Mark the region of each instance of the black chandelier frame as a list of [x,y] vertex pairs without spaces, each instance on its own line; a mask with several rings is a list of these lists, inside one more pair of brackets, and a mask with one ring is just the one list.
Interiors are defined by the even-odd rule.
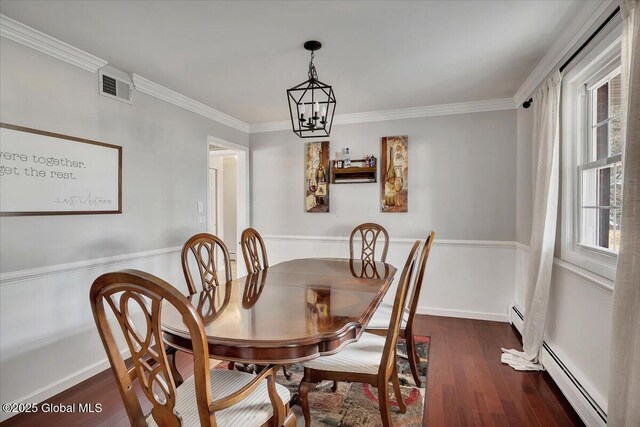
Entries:
[[[309,41],[304,44],[305,49],[311,51],[311,59],[309,65],[308,78],[309,79],[287,90],[287,95],[293,132],[301,138],[311,138],[326,137],[330,135],[335,112],[336,100],[332,86],[324,83],[318,79],[317,72],[313,60],[315,51],[321,49],[321,43],[317,41]],[[309,115],[305,116],[305,111],[310,111]],[[325,111],[325,116],[322,115],[321,111]]]

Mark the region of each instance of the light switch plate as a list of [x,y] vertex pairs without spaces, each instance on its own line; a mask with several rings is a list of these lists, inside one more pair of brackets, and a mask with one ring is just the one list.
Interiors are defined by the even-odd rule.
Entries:
[[197,204],[197,212],[199,213],[203,213],[204,211],[204,205],[203,201],[198,201]]

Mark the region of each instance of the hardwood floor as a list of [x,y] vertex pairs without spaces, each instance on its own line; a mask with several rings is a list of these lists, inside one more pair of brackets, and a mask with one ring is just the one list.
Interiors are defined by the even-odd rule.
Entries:
[[510,426],[583,426],[583,423],[546,372],[518,372],[500,362],[501,347],[510,348],[520,348],[521,344],[516,330],[506,323],[428,316],[420,316],[418,332],[431,336],[430,361],[427,384],[427,426],[458,426],[481,425]]
[[[518,372],[500,363],[500,347],[517,348],[521,345],[517,333],[509,324],[504,323],[430,316],[418,316],[418,333],[431,336],[430,363],[428,374],[425,425],[438,427],[443,426],[582,426],[583,424],[546,372]],[[50,413],[20,414],[1,424],[3,426],[36,426],[45,425],[49,427],[96,426],[128,426],[128,420],[114,381],[111,371],[107,370],[50,399],[48,403],[70,404],[75,403],[102,403],[102,413]],[[179,353],[178,366],[183,375],[190,375],[191,369],[190,355]]]

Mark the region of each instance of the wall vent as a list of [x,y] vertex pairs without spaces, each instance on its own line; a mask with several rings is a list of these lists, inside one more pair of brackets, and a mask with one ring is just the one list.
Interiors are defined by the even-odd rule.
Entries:
[[99,70],[99,93],[104,96],[131,104],[132,102],[133,86],[129,77],[125,74],[111,67],[106,66]]

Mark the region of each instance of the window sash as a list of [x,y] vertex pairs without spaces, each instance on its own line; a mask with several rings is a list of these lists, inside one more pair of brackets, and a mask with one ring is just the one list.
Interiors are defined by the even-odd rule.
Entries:
[[[594,76],[591,81],[584,84],[585,96],[582,101],[584,118],[583,124],[588,131],[583,133],[583,137],[578,141],[581,154],[577,159],[582,159],[582,164],[578,163],[576,173],[578,191],[575,206],[577,210],[575,244],[579,247],[604,254],[616,256],[618,251],[599,245],[597,238],[595,244],[587,243],[583,240],[588,237],[583,235],[583,224],[585,212],[592,209],[601,212],[606,211],[610,214],[619,210],[620,206],[594,204],[584,205],[583,200],[584,171],[597,170],[611,165],[615,171],[615,164],[621,162],[623,156],[619,154],[589,161],[595,153],[590,152],[595,148],[594,130],[606,126],[613,121],[621,117],[621,113],[610,116],[611,110],[611,87],[607,88],[607,118],[596,123],[596,116],[598,109],[597,91],[605,84],[609,83],[612,79],[620,73],[620,65],[614,67],[610,65]],[[618,226],[615,222],[616,217],[615,212],[613,228],[615,234]],[[609,136],[607,142],[607,151],[611,150]]]
[[618,154],[613,156],[612,156],[585,163],[578,166],[579,177],[584,170],[597,168],[621,162],[622,158],[622,154]]
[[622,118],[622,114],[620,113],[617,114],[613,116],[611,116],[604,120],[598,123],[591,125],[592,129],[599,127],[600,127],[607,124],[615,119]]

